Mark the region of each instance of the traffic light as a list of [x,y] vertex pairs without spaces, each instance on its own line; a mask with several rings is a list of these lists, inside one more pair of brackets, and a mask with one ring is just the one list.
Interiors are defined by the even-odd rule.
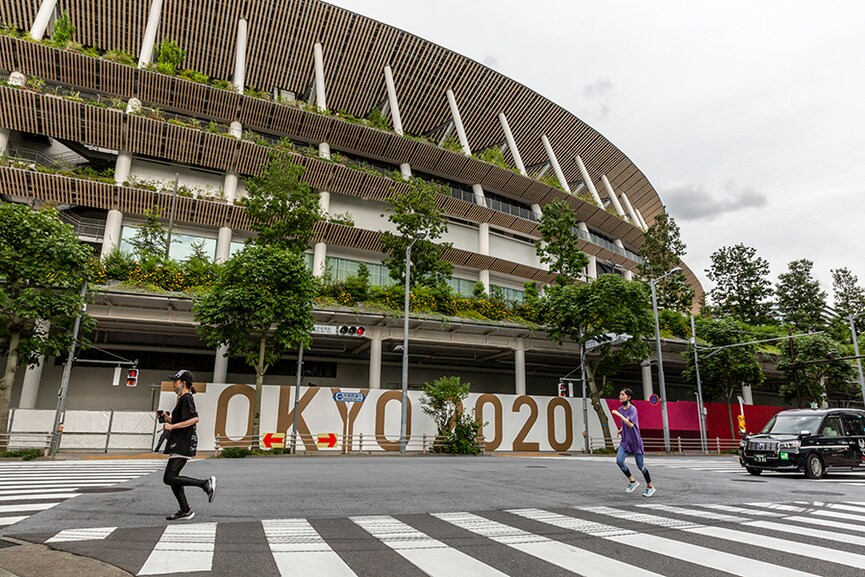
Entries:
[[126,387],[136,387],[138,380],[138,368],[132,368],[127,371]]
[[347,325],[339,326],[338,333],[341,336],[353,336],[360,337],[364,336],[365,332],[365,327],[361,326]]
[[566,382],[564,381],[560,381],[558,387],[558,396],[563,397],[567,397],[568,395],[568,387]]

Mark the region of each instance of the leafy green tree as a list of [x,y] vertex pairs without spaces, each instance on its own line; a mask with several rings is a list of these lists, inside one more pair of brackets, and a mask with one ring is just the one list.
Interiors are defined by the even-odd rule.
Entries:
[[801,259],[790,262],[788,272],[779,274],[775,292],[778,309],[784,322],[802,331],[818,330],[825,327],[826,323],[823,317],[826,306],[827,293],[821,289],[819,282],[811,273],[813,262],[806,259]]
[[[71,327],[74,320],[83,310],[84,300],[81,295],[81,286],[88,278],[88,263],[91,256],[91,250],[78,240],[72,228],[60,221],[57,210],[50,208],[35,211],[24,205],[0,202],[0,304],[0,357],[5,357],[6,363],[0,382],[0,434],[7,432],[12,387],[18,366],[36,363],[40,355],[57,356],[67,352],[71,343]],[[93,326],[89,323],[84,323],[84,331]]]
[[478,453],[479,449],[476,442],[480,424],[475,422],[474,416],[465,414],[463,408],[463,402],[470,392],[470,384],[461,382],[460,376],[440,377],[431,383],[424,383],[424,393],[421,399],[423,412],[435,420],[437,430],[435,451],[452,453],[471,454]]
[[542,318],[546,325],[550,339],[560,343],[567,339],[583,345],[594,336],[605,333],[628,334],[632,337],[621,345],[604,344],[592,350],[585,360],[587,386],[592,404],[601,423],[607,448],[613,446],[607,418],[601,403],[601,396],[608,388],[607,377],[616,374],[623,363],[640,360],[647,357],[649,352],[645,339],[653,333],[653,322],[650,310],[650,299],[644,284],[638,281],[626,281],[618,275],[603,275],[589,284],[554,285],[549,288],[542,302]]
[[578,232],[578,220],[576,214],[569,204],[561,199],[547,205],[544,209],[542,217],[538,222],[538,231],[542,239],[536,246],[536,252],[542,263],[547,264],[550,271],[558,275],[555,281],[560,285],[570,284],[580,279],[588,262],[586,255],[579,249],[580,239]]
[[388,220],[396,225],[397,233],[385,232],[381,238],[382,251],[389,256],[382,263],[388,267],[390,276],[399,283],[405,284],[405,254],[408,246],[421,230],[426,233],[425,238],[416,241],[411,250],[411,286],[421,285],[432,287],[447,281],[452,275],[453,265],[443,259],[443,251],[452,247],[451,243],[438,243],[434,242],[447,232],[447,219],[436,203],[437,194],[446,194],[442,186],[419,178],[411,178],[408,182],[408,192],[391,192],[387,201],[391,203]]
[[52,42],[55,46],[63,48],[72,40],[77,30],[72,22],[68,12],[64,10],[59,18],[55,22],[52,27],[52,34],[51,38]]
[[315,234],[314,225],[323,218],[317,194],[313,192],[309,185],[301,180],[305,169],[302,165],[294,164],[288,155],[277,153],[271,153],[270,162],[265,168],[261,176],[245,179],[247,195],[245,202],[245,210],[251,221],[251,227],[258,235],[254,242],[258,244],[279,246],[299,254],[308,249]]
[[714,311],[719,316],[729,316],[749,324],[764,324],[770,320],[768,299],[772,296],[771,284],[766,278],[769,273],[769,262],[756,255],[756,250],[741,243],[730,247],[723,247],[711,255],[712,266],[706,270],[707,278],[717,285],[709,292]]
[[198,287],[203,287],[212,284],[215,279],[217,271],[217,266],[204,248],[204,241],[201,240],[191,243],[192,253],[183,264],[183,269],[186,276],[189,286]]
[[260,430],[261,394],[264,376],[269,366],[279,360],[280,356],[308,345],[313,324],[312,303],[316,286],[302,256],[279,246],[249,244],[224,264],[211,288],[195,301],[193,308],[200,336],[211,347],[228,346],[230,356],[240,358],[256,371],[256,385],[253,436],[257,439]]
[[780,387],[780,394],[787,403],[795,399],[799,407],[806,406],[812,402],[820,405],[834,395],[846,398],[858,392],[858,384],[854,381],[855,375],[853,366],[849,361],[839,360],[845,355],[842,347],[827,335],[819,334],[800,337],[792,341],[789,346],[783,347],[781,355],[777,363],[777,368],[783,371],[788,381]]
[[164,38],[157,49],[156,56],[156,68],[160,73],[173,75],[177,73],[187,54],[177,43],[167,38]]
[[833,280],[833,287],[834,307],[837,314],[843,318],[851,314],[855,315],[865,311],[865,290],[858,283],[858,277],[845,267],[837,269],[830,270]]
[[168,251],[168,235],[160,220],[161,211],[158,205],[149,210],[145,210],[145,223],[140,225],[136,226],[136,235],[131,242],[135,255],[145,270],[149,270],[166,260]]
[[[743,384],[760,385],[765,377],[760,366],[755,345],[741,345],[702,353],[698,358],[699,371],[705,400],[719,399],[727,404],[731,438],[735,438],[731,406],[733,397]],[[743,325],[732,318],[711,319],[702,317],[697,320],[696,326],[697,338],[705,342],[703,346],[718,347],[747,342],[753,340]],[[681,354],[686,358],[688,365],[682,376],[689,382],[696,382],[696,372],[693,362],[693,345],[689,345],[688,349]]]
[[[639,252],[644,261],[638,268],[639,275],[646,281],[661,277],[667,272],[681,264],[681,259],[686,253],[686,246],[681,239],[680,230],[674,219],[665,211],[657,216],[644,236],[644,242]],[[685,313],[691,311],[696,291],[688,285],[682,275],[671,275],[656,284],[658,307]]]

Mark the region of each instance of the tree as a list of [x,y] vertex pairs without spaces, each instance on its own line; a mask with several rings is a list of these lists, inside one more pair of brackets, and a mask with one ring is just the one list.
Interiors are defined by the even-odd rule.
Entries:
[[474,454],[480,450],[477,444],[477,439],[480,423],[476,423],[473,415],[464,414],[463,402],[470,392],[470,383],[461,383],[460,377],[453,376],[439,378],[431,383],[424,383],[424,393],[421,399],[423,412],[434,419],[437,428],[436,439],[437,443],[433,450],[439,452]]
[[64,10],[59,18],[54,23],[52,27],[52,33],[51,40],[54,45],[61,48],[65,48],[67,44],[71,41],[76,32],[76,28],[72,22],[68,12]]
[[826,323],[823,317],[826,306],[826,292],[821,290],[819,281],[810,274],[814,263],[806,258],[789,262],[789,272],[778,275],[778,281],[775,291],[778,310],[784,322],[802,331],[818,330],[825,327]]
[[[644,284],[638,281],[626,281],[618,275],[603,275],[589,284],[552,285],[542,301],[542,318],[546,325],[549,338],[560,343],[567,339],[583,345],[594,336],[606,333],[628,334],[632,337],[621,346],[613,346],[608,343],[594,348],[585,363],[588,389],[592,404],[601,423],[606,446],[612,449],[612,441],[608,420],[601,404],[601,395],[607,388],[607,377],[615,374],[624,362],[641,360],[649,354],[649,349],[644,338],[653,333],[653,322],[650,310],[650,300]],[[596,382],[601,378],[601,386]]]
[[542,239],[536,246],[536,252],[542,263],[547,264],[550,271],[557,274],[556,282],[561,285],[571,284],[581,278],[584,270],[588,263],[588,257],[579,249],[580,239],[578,232],[578,221],[575,213],[569,204],[561,199],[547,205],[544,209],[542,217],[538,222],[538,231]]
[[[41,355],[54,356],[67,352],[72,340],[71,327],[75,318],[82,313],[84,301],[81,295],[81,288],[88,278],[88,262],[91,256],[91,250],[78,240],[72,228],[61,222],[55,209],[49,208],[35,211],[24,205],[0,202],[0,325],[1,357],[6,357],[6,365],[0,380],[0,433],[7,432],[8,417],[13,383],[18,366],[36,363]],[[85,323],[85,330],[93,325]]]
[[784,347],[776,367],[783,372],[789,381],[780,387],[780,394],[786,402],[796,400],[799,408],[812,402],[820,406],[832,395],[842,396],[855,395],[858,391],[858,383],[854,382],[855,375],[853,367],[848,361],[840,360],[844,355],[842,347],[828,336],[821,334],[800,337],[791,341],[790,346]]
[[[731,438],[735,438],[731,405],[733,397],[743,384],[754,386],[761,384],[765,377],[758,360],[755,345],[742,345],[711,351],[698,357],[699,371],[705,400],[720,399],[727,403]],[[696,326],[697,336],[711,347],[718,347],[751,341],[750,335],[741,324],[732,318],[711,319],[707,318],[699,318]],[[693,362],[693,345],[689,345],[688,349],[682,353],[687,360],[688,366],[683,373],[683,377],[690,382],[696,382],[696,373]]]
[[209,346],[216,348],[224,344],[228,346],[230,356],[241,358],[256,371],[256,386],[253,437],[258,438],[260,430],[261,394],[264,376],[269,366],[279,360],[280,356],[310,343],[310,334],[314,321],[312,313],[312,300],[314,296],[314,281],[301,256],[280,246],[249,244],[225,263],[211,288],[194,302],[194,315],[199,324],[198,332]]
[[767,300],[772,294],[771,284],[766,278],[769,272],[769,263],[765,259],[756,256],[756,250],[741,243],[730,247],[723,247],[711,255],[712,266],[706,270],[707,278],[717,284],[709,293],[716,312],[721,316],[729,316],[749,324],[763,324],[769,321],[769,305]]
[[161,211],[158,205],[149,210],[145,209],[145,223],[136,227],[136,235],[131,242],[135,254],[144,269],[150,269],[163,262],[167,259],[168,247],[168,237],[167,232],[160,221]]
[[299,254],[308,249],[314,237],[314,225],[323,218],[317,194],[313,192],[309,185],[301,180],[305,169],[302,165],[292,163],[289,156],[274,151],[261,176],[245,179],[247,196],[245,200],[245,211],[251,221],[251,228],[257,233],[256,244],[278,246]]
[[834,307],[837,314],[842,317],[859,314],[865,311],[865,289],[859,286],[857,276],[852,274],[848,268],[840,268],[831,270],[833,281],[833,287]]
[[447,281],[451,277],[453,265],[442,258],[443,251],[452,247],[451,243],[435,243],[447,230],[447,219],[436,203],[436,194],[445,194],[443,186],[412,177],[408,182],[408,190],[404,192],[392,191],[387,200],[391,203],[388,220],[396,225],[397,234],[387,231],[381,236],[381,244],[384,253],[388,255],[382,262],[389,270],[390,277],[399,283],[405,283],[405,254],[408,246],[421,230],[426,233],[425,238],[415,241],[411,254],[411,270],[410,282],[411,286],[421,285],[433,287]]
[[[644,242],[639,252],[644,261],[638,268],[639,275],[646,281],[663,276],[667,272],[681,264],[681,259],[686,253],[686,247],[681,238],[679,228],[674,219],[664,210],[655,220],[644,236]],[[688,313],[693,305],[695,290],[686,283],[682,275],[671,275],[656,284],[657,301],[659,308]]]

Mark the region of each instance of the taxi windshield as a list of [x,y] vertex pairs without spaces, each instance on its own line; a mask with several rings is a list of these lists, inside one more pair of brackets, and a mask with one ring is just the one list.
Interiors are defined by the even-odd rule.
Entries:
[[760,433],[767,434],[784,434],[797,435],[806,431],[812,433],[816,431],[823,417],[819,415],[785,415],[779,414],[772,418],[763,429]]

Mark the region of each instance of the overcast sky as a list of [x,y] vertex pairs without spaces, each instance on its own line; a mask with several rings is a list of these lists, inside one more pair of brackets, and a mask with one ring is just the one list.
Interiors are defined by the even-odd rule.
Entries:
[[687,248],[685,260],[710,290],[705,273],[712,253],[721,247],[744,243],[770,262],[772,282],[792,260],[804,258],[814,261],[814,273],[832,298],[830,269],[847,266],[865,284],[862,225],[865,205],[865,1],[734,0],[712,1],[677,0],[629,1],[542,0],[534,2],[503,0],[328,0],[335,4],[411,32],[483,63],[524,84],[579,116],[623,151],[647,175],[681,229]]

